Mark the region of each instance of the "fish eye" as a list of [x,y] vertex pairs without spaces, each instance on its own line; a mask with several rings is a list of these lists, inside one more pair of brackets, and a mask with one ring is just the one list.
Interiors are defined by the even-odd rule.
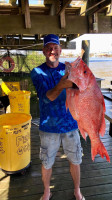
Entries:
[[85,74],[88,72],[85,70],[84,73]]

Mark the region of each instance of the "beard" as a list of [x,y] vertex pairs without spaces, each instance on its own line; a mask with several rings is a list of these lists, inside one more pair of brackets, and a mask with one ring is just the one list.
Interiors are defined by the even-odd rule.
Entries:
[[57,62],[59,58],[57,56],[53,55],[52,55],[49,57],[49,61],[53,63]]

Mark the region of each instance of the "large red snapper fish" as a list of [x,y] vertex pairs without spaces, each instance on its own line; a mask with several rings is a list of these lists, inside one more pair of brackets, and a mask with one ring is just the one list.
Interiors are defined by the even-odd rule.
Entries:
[[105,113],[105,105],[103,96],[100,89],[97,84],[96,80],[93,74],[86,64],[85,64],[81,58],[77,58],[75,62],[69,63],[70,62],[65,62],[66,67],[66,71],[68,71],[69,72],[68,79],[72,81],[79,88],[68,88],[66,91],[66,108],[69,108],[70,112],[73,117],[78,123],[78,127],[84,139],[85,139],[88,134],[91,141],[91,150],[92,160],[94,160],[95,156],[99,153],[103,159],[105,155],[108,162],[109,161],[110,163],[110,159],[106,149],[100,139],[100,135],[104,137],[106,125],[105,124],[105,117],[104,119]]

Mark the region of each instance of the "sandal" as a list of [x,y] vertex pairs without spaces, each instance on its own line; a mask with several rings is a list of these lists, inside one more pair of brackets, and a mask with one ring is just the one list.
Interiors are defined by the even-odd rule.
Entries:
[[[50,193],[50,195],[49,200],[52,198],[52,193]],[[43,199],[43,195],[40,199],[41,200]],[[84,200],[86,199],[81,199]]]
[[81,200],[85,200],[85,197],[83,195]]

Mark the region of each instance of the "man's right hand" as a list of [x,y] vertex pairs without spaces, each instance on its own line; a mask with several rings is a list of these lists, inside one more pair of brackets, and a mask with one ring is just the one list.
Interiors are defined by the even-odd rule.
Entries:
[[73,87],[73,83],[69,80],[67,79],[69,74],[68,71],[61,79],[57,85],[57,88],[59,88],[59,90],[63,90],[65,88],[72,88]]
[[58,84],[53,88],[51,90],[47,91],[46,96],[52,101],[54,101],[59,95],[62,91],[63,89],[68,88],[72,88],[73,87],[73,83],[67,79],[69,74],[68,71],[60,80]]

